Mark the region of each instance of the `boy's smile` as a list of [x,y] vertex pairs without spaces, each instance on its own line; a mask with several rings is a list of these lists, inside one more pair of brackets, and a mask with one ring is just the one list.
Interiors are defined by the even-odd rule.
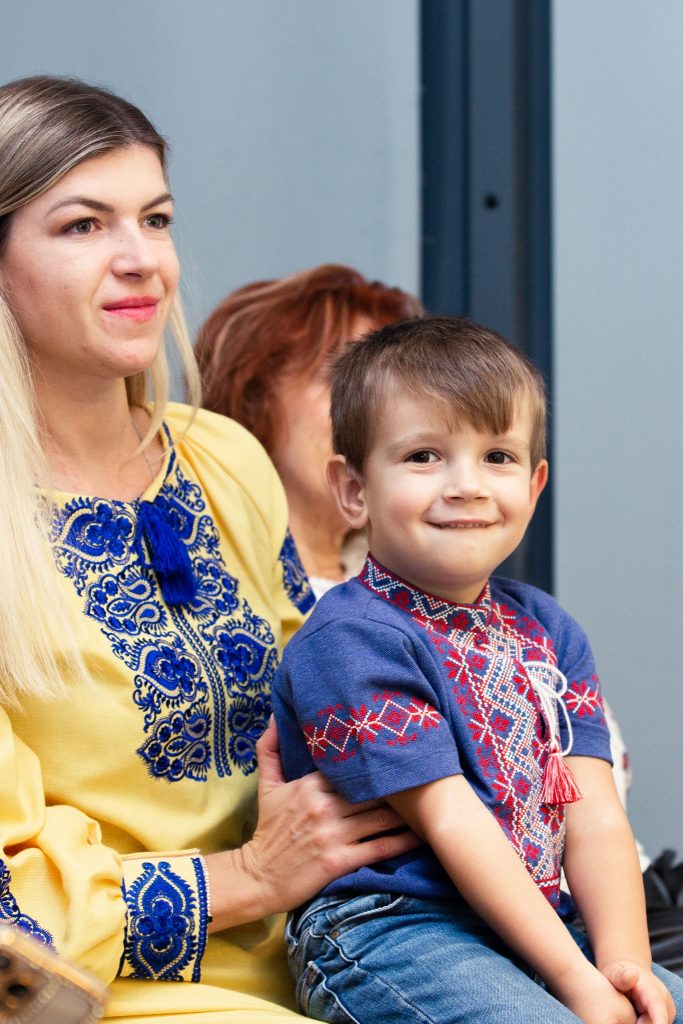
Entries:
[[384,399],[383,408],[376,415],[374,437],[362,475],[349,475],[347,511],[356,527],[367,525],[371,553],[382,565],[421,589],[457,603],[474,603],[492,572],[520,543],[547,478],[547,464],[544,459],[532,472],[530,461],[530,417],[521,407],[507,431],[501,435],[450,421],[445,407],[429,398],[397,389]]

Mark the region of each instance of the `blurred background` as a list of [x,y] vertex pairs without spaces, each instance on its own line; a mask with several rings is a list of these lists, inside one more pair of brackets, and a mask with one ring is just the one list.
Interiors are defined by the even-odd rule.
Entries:
[[177,202],[176,237],[184,268],[186,309],[194,330],[224,295],[240,284],[332,261],[351,264],[367,275],[420,294],[432,313],[469,315],[500,331],[531,354],[546,375],[552,400],[551,487],[537,515],[532,536],[506,570],[552,591],[591,636],[603,685],[625,734],[635,776],[629,810],[636,833],[652,855],[667,845],[683,853],[682,549],[683,449],[683,133],[683,4],[671,0],[191,0],[0,0],[0,76],[3,81],[36,73],[74,75],[110,88],[141,106],[172,144],[171,186]]

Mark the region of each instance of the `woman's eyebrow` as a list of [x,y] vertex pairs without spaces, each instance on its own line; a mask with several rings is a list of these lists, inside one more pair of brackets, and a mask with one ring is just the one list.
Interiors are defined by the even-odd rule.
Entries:
[[169,201],[173,201],[173,195],[169,192],[165,192],[152,200],[148,203],[141,207],[141,211],[145,211],[155,206]]
[[[77,205],[83,206],[101,212],[106,212],[110,213],[114,211],[114,207],[110,205],[89,197],[76,195],[67,197],[59,201],[46,211],[50,214],[66,206]],[[144,212],[155,206],[169,201],[173,201],[173,197],[171,193],[167,192],[161,194],[145,204],[141,208],[141,212]]]

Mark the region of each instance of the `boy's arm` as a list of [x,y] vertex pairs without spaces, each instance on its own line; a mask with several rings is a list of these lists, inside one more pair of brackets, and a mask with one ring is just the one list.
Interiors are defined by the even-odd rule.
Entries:
[[412,828],[428,842],[465,900],[511,948],[543,978],[554,995],[587,1024],[633,1024],[635,1017],[631,1003],[609,983],[584,956],[555,912],[537,887],[498,824],[462,775],[453,775],[391,795],[387,800]]
[[603,760],[587,757],[567,757],[567,763],[571,766],[584,798],[566,808],[567,833],[564,866],[570,890],[585,923],[598,968],[620,991],[627,992],[639,1014],[646,1013],[653,1024],[666,1024],[673,1020],[674,1010],[670,995],[661,982],[652,974],[642,878],[634,839],[615,787],[611,767]]

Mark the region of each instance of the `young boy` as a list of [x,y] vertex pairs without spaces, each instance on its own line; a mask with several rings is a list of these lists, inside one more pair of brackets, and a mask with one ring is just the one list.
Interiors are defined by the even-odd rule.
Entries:
[[[339,879],[291,917],[288,927],[290,961],[302,1010],[316,1019],[371,1024],[406,1022],[517,1024],[580,1021],[592,1024],[671,1024],[675,1012],[669,988],[683,1013],[683,982],[650,963],[639,866],[634,843],[611,779],[609,740],[590,648],[581,628],[547,595],[528,585],[489,576],[521,541],[547,477],[544,388],[540,376],[516,349],[491,332],[463,320],[423,319],[387,326],[349,349],[336,367],[332,395],[334,454],[328,466],[328,480],[350,528],[367,530],[370,554],[360,576],[326,594],[286,650],[273,695],[284,766],[288,779],[319,769],[349,802],[385,799],[428,845]],[[589,939],[570,933],[557,913],[562,865],[587,928]]]

